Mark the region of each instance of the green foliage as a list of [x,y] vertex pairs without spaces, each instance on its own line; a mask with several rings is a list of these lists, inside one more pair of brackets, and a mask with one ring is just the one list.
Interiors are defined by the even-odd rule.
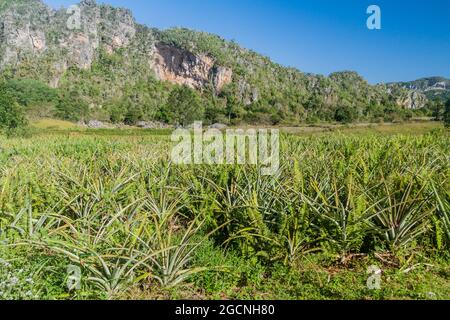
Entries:
[[[0,154],[0,170],[4,173],[0,181],[0,260],[23,265],[23,273],[16,281],[11,274],[16,268],[0,269],[0,280],[17,284],[6,296],[10,298],[102,299],[125,298],[137,291],[145,295],[159,290],[179,298],[185,288],[196,288],[189,298],[201,292],[209,297],[260,298],[369,298],[410,297],[426,299],[429,291],[435,292],[437,298],[445,297],[447,257],[444,252],[448,246],[448,165],[447,161],[448,133],[444,130],[418,135],[396,135],[374,134],[367,130],[362,133],[346,135],[338,132],[307,136],[281,135],[280,171],[273,177],[261,176],[260,167],[247,165],[213,166],[175,166],[170,163],[171,137],[152,132],[139,135],[120,132],[87,131],[77,137],[77,130],[71,136],[47,133],[28,139],[3,140],[2,145],[5,151]],[[369,292],[365,285],[367,267],[373,264],[383,266],[383,272],[391,277],[379,293]],[[68,264],[78,266],[82,272],[81,291],[71,291],[66,286]],[[401,289],[405,282],[420,287],[412,291]],[[441,257],[430,260],[438,251]]]
[[79,93],[75,91],[70,92],[61,94],[56,105],[56,115],[60,118],[67,120],[74,121],[78,121],[83,119],[87,116],[89,111],[89,107],[87,103]]
[[445,107],[443,102],[439,100],[437,100],[429,103],[428,108],[430,108],[432,116],[435,120],[440,121],[442,120],[445,112]]
[[6,88],[2,85],[0,85],[0,129],[8,136],[21,135],[25,133],[25,130],[28,124],[28,122],[25,116],[25,111],[23,107],[19,105],[15,99]]
[[32,300],[38,298],[38,291],[37,293],[34,284],[37,280],[36,277],[33,273],[34,270],[30,270],[27,264],[22,265],[22,267],[18,267],[3,259],[2,260],[2,255],[0,252],[0,300]]
[[191,124],[197,120],[202,120],[204,115],[204,107],[200,98],[194,90],[186,86],[179,87],[175,87],[170,94],[166,104],[160,111],[159,117],[166,122],[173,124],[180,124],[184,126]]
[[125,124],[131,125],[135,125],[137,122],[143,119],[143,114],[142,110],[139,106],[135,105],[129,105],[127,109],[128,109],[124,117],[124,120]]
[[351,107],[347,105],[348,106],[339,106],[336,110],[334,118],[337,122],[347,123],[351,123],[352,122],[358,117],[356,109]]
[[434,194],[438,203],[437,210],[439,220],[437,220],[436,225],[436,242],[440,250],[442,247],[442,239],[441,234],[443,234],[448,247],[450,247],[450,194],[448,190],[444,190],[440,191],[434,185],[433,187]]
[[13,80],[6,81],[4,85],[4,90],[13,96],[20,105],[28,107],[35,106],[41,106],[50,103],[54,103],[57,99],[57,90],[49,87],[45,84],[39,81],[34,80],[30,79],[11,79]]
[[113,123],[123,123],[125,119],[127,110],[124,106],[119,103],[121,102],[117,102],[113,101],[115,102],[110,102],[106,107],[109,113],[109,120]]
[[156,32],[157,36],[161,42],[178,47],[187,49],[196,54],[207,54],[213,57],[219,65],[230,65],[231,63],[230,57],[227,54],[227,42],[223,39],[215,35],[204,32],[197,32],[184,28],[174,28]]
[[445,108],[445,109],[443,117],[445,126],[448,127],[450,127],[450,99],[446,101]]

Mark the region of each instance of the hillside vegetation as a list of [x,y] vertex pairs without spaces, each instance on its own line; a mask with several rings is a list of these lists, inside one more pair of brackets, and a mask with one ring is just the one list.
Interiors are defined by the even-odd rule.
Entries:
[[399,86],[371,85],[356,73],[351,71],[339,72],[326,76],[308,74],[273,63],[269,59],[215,35],[181,28],[158,30],[137,24],[130,11],[97,4],[91,0],[85,0],[80,3],[81,17],[80,29],[71,30],[66,24],[71,15],[64,10],[53,10],[39,0],[2,1],[0,12],[3,27],[0,31],[0,79],[5,87],[14,94],[28,115],[35,117],[50,117],[73,121],[94,119],[108,122],[134,124],[138,121],[158,120],[172,124],[183,122],[183,102],[177,100],[181,90],[185,91],[181,96],[190,96],[200,107],[195,113],[196,118],[210,123],[219,122],[235,124],[245,123],[290,124],[325,122],[390,121],[408,119],[414,116],[432,115],[434,103],[428,104],[424,94]]

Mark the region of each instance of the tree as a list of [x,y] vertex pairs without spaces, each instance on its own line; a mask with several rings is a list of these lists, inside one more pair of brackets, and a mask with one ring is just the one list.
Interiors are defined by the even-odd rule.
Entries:
[[186,86],[177,86],[171,92],[166,105],[160,110],[159,118],[173,124],[180,124],[184,126],[191,124],[195,121],[199,120],[203,120],[204,114],[204,108],[201,100],[196,91]]
[[8,136],[20,135],[25,133],[27,128],[28,122],[25,116],[24,108],[18,104],[12,95],[6,90],[4,86],[0,86],[0,129]]
[[69,91],[71,92],[64,93],[60,95],[56,108],[57,112],[57,116],[63,119],[71,121],[78,121],[86,117],[89,111],[89,107],[88,105],[77,91]]
[[335,116],[334,117],[336,121],[343,123],[350,123],[356,120],[357,118],[357,110],[354,108],[348,105],[342,105],[338,107],[337,107],[335,112]]
[[141,108],[137,105],[131,105],[131,103],[128,107],[128,110],[124,118],[124,123],[128,125],[134,125],[139,121],[143,119],[143,113]]
[[120,123],[124,122],[126,114],[125,115],[126,109],[124,112],[124,110],[120,105],[114,104],[110,106],[108,106],[108,108],[110,115],[110,121],[113,123]]
[[222,123],[227,121],[227,119],[224,113],[224,108],[225,107],[211,103],[205,108],[204,118],[209,124],[218,123]]
[[444,109],[445,107],[442,101],[440,99],[432,104],[431,111],[432,111],[432,115],[434,119],[439,121],[443,119],[444,113]]
[[57,90],[49,87],[48,85],[39,81],[25,78],[26,79],[13,79],[9,80],[4,84],[5,88],[15,99],[19,104],[25,107],[35,106],[33,105],[42,106],[43,104],[54,103],[57,99]]
[[450,127],[450,99],[448,99],[445,105],[445,109],[443,119],[444,117],[444,123],[446,127]]

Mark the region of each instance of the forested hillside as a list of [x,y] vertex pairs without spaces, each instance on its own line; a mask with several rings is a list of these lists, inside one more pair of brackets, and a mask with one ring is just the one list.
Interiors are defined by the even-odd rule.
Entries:
[[[73,121],[96,119],[116,123],[134,124],[143,120],[156,120],[173,124],[183,122],[184,109],[187,103],[195,112],[189,114],[208,122],[239,123],[293,124],[326,121],[350,122],[357,121],[392,121],[425,114],[426,98],[422,93],[401,86],[383,85],[371,85],[356,73],[349,71],[335,73],[328,76],[308,74],[273,63],[270,59],[211,34],[184,29],[157,30],[136,23],[130,11],[97,4],[92,0],[85,0],[80,3],[80,24],[71,26],[75,14],[64,9],[54,10],[39,0],[1,1],[0,8],[0,76],[4,90],[11,92],[31,117],[56,117]],[[186,97],[188,101],[179,101],[178,97]]]

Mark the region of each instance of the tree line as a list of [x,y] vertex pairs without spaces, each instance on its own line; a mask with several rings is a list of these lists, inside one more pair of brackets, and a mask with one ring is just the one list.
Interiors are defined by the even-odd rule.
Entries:
[[[139,82],[133,86],[125,89],[122,97],[113,99],[107,102],[100,108],[92,107],[81,91],[75,90],[54,89],[39,81],[27,79],[13,79],[0,82],[0,128],[7,135],[21,134],[27,126],[29,117],[52,117],[76,122],[91,119],[97,119],[114,123],[124,123],[128,125],[134,125],[139,121],[155,120],[169,124],[186,126],[196,120],[202,120],[209,124],[218,122],[234,125],[245,123],[283,124],[287,119],[279,105],[271,105],[271,101],[258,101],[246,107],[237,99],[232,86],[228,86],[218,95],[206,92],[199,92],[186,86],[179,86],[152,80]],[[371,121],[401,119],[408,119],[415,115],[431,116],[437,120],[444,121],[446,125],[450,125],[450,99],[444,103],[440,100],[428,102],[425,108],[417,111],[400,109],[395,108],[391,105],[382,106],[373,104],[360,109],[350,104],[342,104],[332,107],[321,105],[320,100],[310,101],[304,106],[306,113],[314,111],[314,117],[310,118],[306,115],[301,121],[307,123],[316,121],[350,123],[363,119]]]

